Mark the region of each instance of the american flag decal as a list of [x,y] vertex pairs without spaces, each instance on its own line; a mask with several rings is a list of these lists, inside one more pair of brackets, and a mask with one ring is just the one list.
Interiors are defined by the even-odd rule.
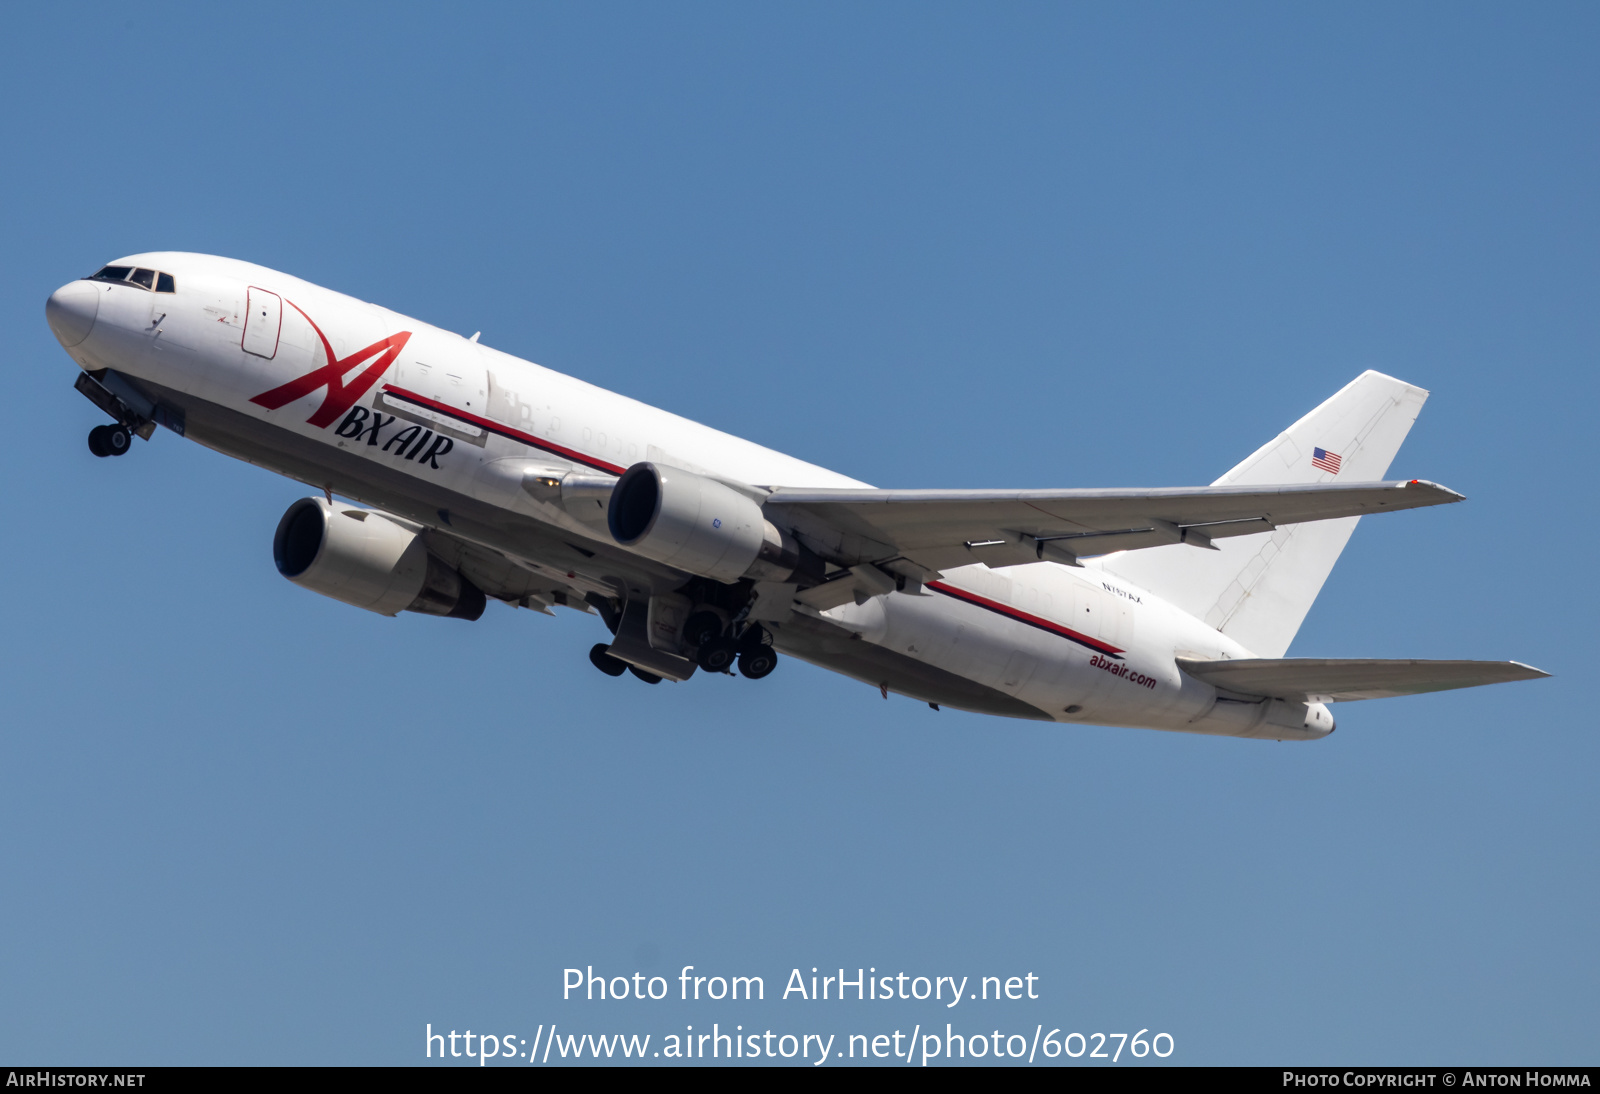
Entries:
[[1313,467],[1336,474],[1340,471],[1341,457],[1337,454],[1333,453],[1319,447],[1314,447],[1312,461]]

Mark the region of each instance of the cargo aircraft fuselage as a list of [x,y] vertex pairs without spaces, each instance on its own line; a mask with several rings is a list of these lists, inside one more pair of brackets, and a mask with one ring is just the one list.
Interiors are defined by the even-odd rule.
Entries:
[[132,255],[55,291],[46,307],[51,329],[81,370],[76,386],[113,419],[90,434],[96,455],[119,455],[160,428],[305,483],[317,492],[285,512],[273,541],[277,568],[296,583],[371,611],[476,619],[488,601],[547,612],[557,605],[594,615],[612,636],[589,652],[600,671],[657,682],[731,673],[764,678],[784,653],[930,704],[1014,717],[1276,739],[1318,739],[1334,729],[1327,703],[1544,675],[1513,662],[1313,661],[1282,656],[1360,514],[1461,500],[1422,480],[1380,481],[1427,393],[1377,373],[1366,373],[1210,487],[1139,490],[884,491],[385,309],[260,266],[221,257],[169,252]]

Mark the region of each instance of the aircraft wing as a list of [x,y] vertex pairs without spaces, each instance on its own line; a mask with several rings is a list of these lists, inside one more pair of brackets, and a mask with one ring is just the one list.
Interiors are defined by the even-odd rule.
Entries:
[[1178,543],[1210,548],[1213,539],[1268,531],[1284,525],[1462,501],[1462,495],[1429,481],[1410,481],[1145,489],[974,490],[776,489],[764,502],[770,518],[784,517],[806,544],[833,564],[845,566],[904,558],[931,572],[968,564],[1013,565],[1044,558],[1073,564],[1078,557]]
[[592,611],[585,597],[592,592],[608,598],[616,593],[613,588],[550,564],[510,556],[436,529],[423,531],[428,550],[458,571],[489,597],[548,614],[552,604],[559,604],[584,612]]
[[1300,702],[1328,702],[1393,697],[1545,677],[1550,674],[1522,663],[1451,660],[1319,659],[1310,658],[1214,660],[1179,658],[1176,664],[1191,676],[1228,691]]

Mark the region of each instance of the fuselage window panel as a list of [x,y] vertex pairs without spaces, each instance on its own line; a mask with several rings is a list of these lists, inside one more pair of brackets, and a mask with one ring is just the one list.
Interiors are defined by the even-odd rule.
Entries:
[[159,273],[158,275],[156,291],[160,293],[175,293],[175,280],[172,274],[164,273]]
[[112,266],[106,266],[90,277],[91,280],[114,282],[124,282],[131,271],[132,267]]
[[146,289],[153,289],[155,275],[155,271],[145,268],[137,268],[129,279],[130,283],[136,284]]

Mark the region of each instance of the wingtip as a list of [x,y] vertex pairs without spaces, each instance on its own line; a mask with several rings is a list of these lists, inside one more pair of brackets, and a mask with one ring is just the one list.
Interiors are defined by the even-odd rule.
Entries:
[[1529,679],[1550,678],[1553,674],[1533,666],[1520,662],[1510,661],[1508,664],[1518,669],[1522,670],[1527,674],[1521,679]]
[[1453,503],[1466,500],[1466,496],[1440,484],[1428,480],[1415,479],[1404,482],[1403,488],[1410,490],[1421,490],[1444,495],[1439,499],[1439,503]]

